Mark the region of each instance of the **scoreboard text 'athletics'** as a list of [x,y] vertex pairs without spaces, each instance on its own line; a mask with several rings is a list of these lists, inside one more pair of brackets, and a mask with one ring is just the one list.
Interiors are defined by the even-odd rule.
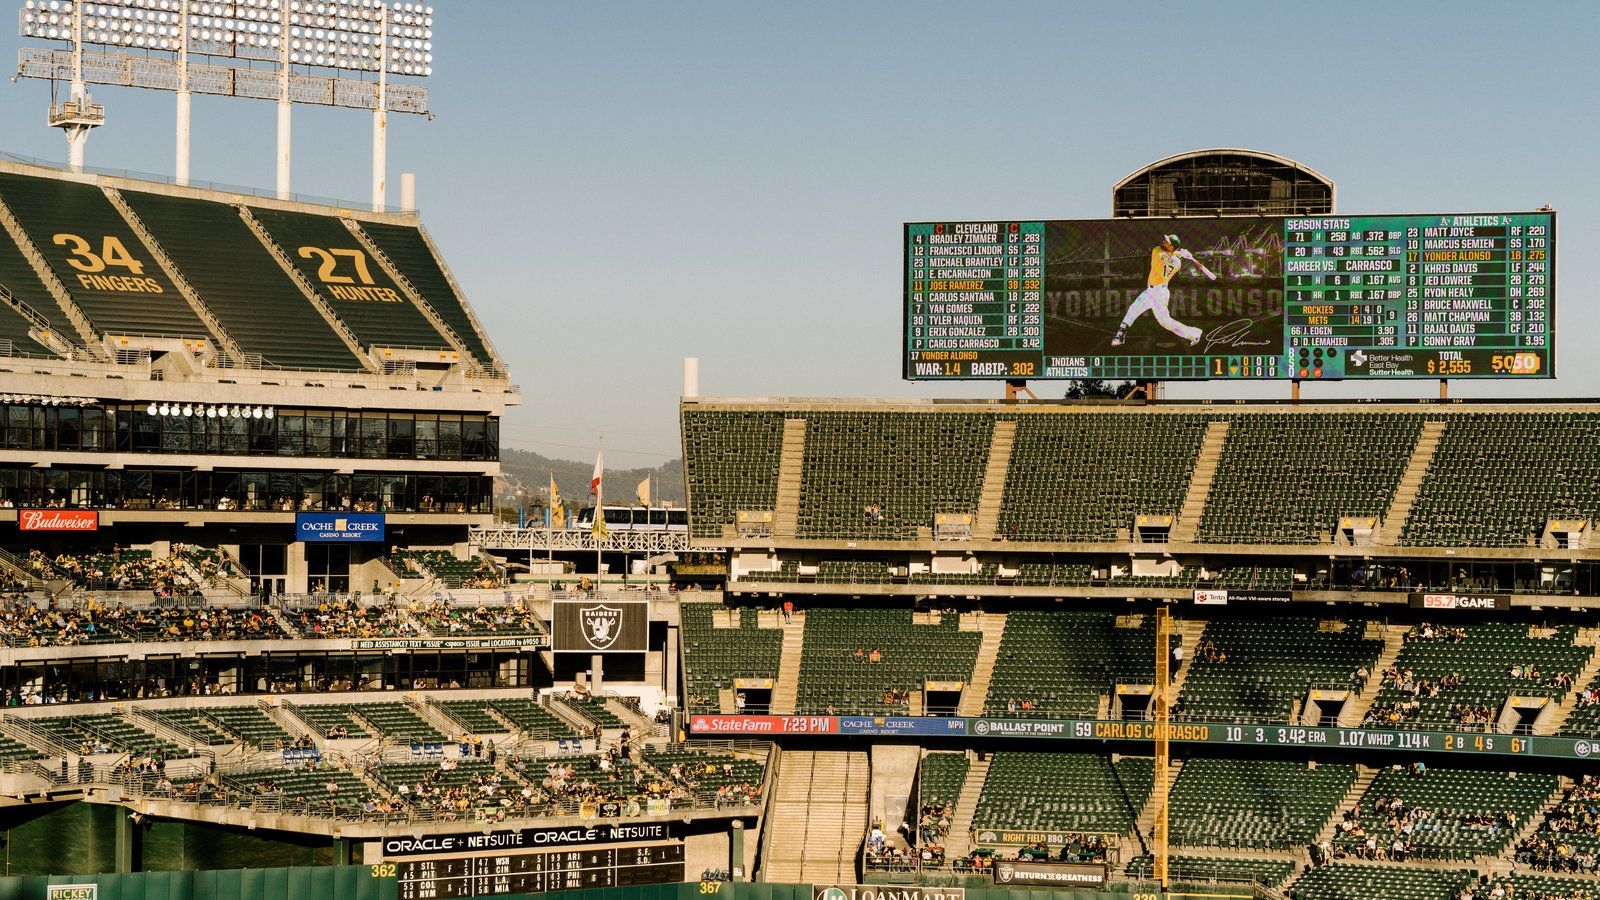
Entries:
[[1276,379],[1554,377],[1555,212],[1520,213],[956,222],[905,224],[904,378],[911,379]]

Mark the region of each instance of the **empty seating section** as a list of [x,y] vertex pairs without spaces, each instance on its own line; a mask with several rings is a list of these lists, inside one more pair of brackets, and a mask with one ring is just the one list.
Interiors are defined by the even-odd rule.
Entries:
[[[21,302],[46,321],[54,332],[72,344],[80,343],[81,339],[59,303],[40,280],[30,264],[7,231],[0,229],[0,285],[17,301]],[[51,355],[27,336],[28,327],[20,315],[6,306],[6,327],[9,332],[0,336],[13,340],[16,351],[32,354]]]
[[1045,541],[1111,541],[1131,529],[1136,514],[1175,515],[1179,514],[1209,419],[1206,415],[1137,413],[1101,413],[1019,415],[998,524],[1000,534],[1014,540]]
[[25,316],[4,300],[8,280],[13,274],[0,269],[0,356],[21,355],[31,357],[42,357],[53,358],[55,355],[28,334],[32,324]]
[[508,731],[507,726],[490,712],[485,700],[445,700],[438,702],[438,706],[463,732],[489,734]]
[[0,761],[24,760],[40,758],[44,755],[22,742],[5,735],[0,735]]
[[718,691],[732,688],[734,678],[776,679],[779,671],[783,634],[781,629],[761,629],[757,627],[758,610],[746,607],[738,610],[739,628],[713,628],[713,616],[721,612],[721,607],[712,603],[683,602],[680,608],[687,712],[718,712]]
[[[959,617],[946,613],[937,625],[913,624],[910,609],[856,609],[814,608],[807,611],[796,711],[811,714],[823,713],[831,703],[838,711],[880,714],[906,714],[907,701],[888,702],[891,691],[908,699],[910,692],[923,690],[925,680],[970,683],[982,634],[959,631]],[[858,649],[864,657],[857,663],[855,656]],[[871,661],[873,652],[881,659]]]
[[491,366],[498,363],[474,325],[464,300],[452,289],[448,276],[430,249],[418,226],[385,224],[363,221],[358,224],[372,241],[421,295],[423,299],[454,332],[481,364]]
[[1199,528],[1199,539],[1204,542],[1288,544],[1320,542],[1325,533],[1331,535],[1341,516],[1381,517],[1386,511],[1423,427],[1423,416],[1390,412],[1301,414],[1288,412],[1235,415],[1231,420],[1226,442]]
[[241,218],[237,207],[217,202],[127,191],[122,195],[210,311],[246,354],[258,354],[268,364],[282,368],[357,371],[363,366]]
[[1287,566],[1223,565],[1216,570],[1203,572],[1197,586],[1203,588],[1228,589],[1289,590],[1294,588],[1293,569]]
[[804,538],[916,539],[919,528],[931,528],[936,513],[976,513],[989,453],[995,417],[976,413],[807,411],[806,442],[797,535]]
[[742,580],[778,583],[797,583],[800,579],[798,568],[798,560],[790,559],[781,560],[778,570],[767,570],[747,571],[738,576]]
[[586,719],[593,725],[598,725],[604,728],[623,728],[628,724],[605,706],[605,701],[600,698],[591,698],[584,700],[569,698],[562,701]]
[[349,714],[351,709],[347,704],[335,704],[296,704],[289,707],[294,715],[306,722],[313,730],[327,738],[334,729],[343,729],[349,738],[366,738],[372,736],[363,725]]
[[364,346],[425,349],[453,349],[450,343],[428,320],[375,260],[370,260],[357,239],[335,217],[252,206],[251,212]]
[[1370,670],[1384,647],[1382,640],[1364,638],[1366,623],[1361,620],[1319,622],[1308,618],[1280,618],[1260,620],[1215,619],[1208,623],[1192,655],[1180,699],[1185,716],[1195,720],[1288,723],[1297,700],[1305,700],[1311,688],[1360,691],[1355,672],[1364,664]]
[[1203,759],[1187,760],[1170,794],[1170,834],[1172,843],[1187,846],[1221,846],[1276,850],[1286,850],[1311,841],[1356,780],[1354,766],[1323,764],[1310,768],[1304,762]]
[[1575,737],[1600,738],[1600,704],[1590,704],[1574,708],[1561,728],[1560,734]]
[[1122,835],[1131,831],[1139,810],[1147,800],[1149,781],[1144,781],[1144,794],[1125,793],[1117,770],[1133,760],[1122,760],[1115,768],[1109,758],[1097,754],[1041,753],[1001,751],[994,754],[973,819],[973,827],[979,831],[990,829],[1060,831]]
[[970,768],[970,763],[965,753],[931,752],[922,758],[919,776],[918,795],[919,805],[923,807],[932,806],[954,805],[958,799]]
[[162,707],[144,710],[153,718],[185,735],[189,741],[215,746],[233,743],[233,739],[218,728],[205,717],[202,711],[194,708]]
[[[1577,676],[1595,648],[1587,645],[1574,645],[1577,626],[1557,626],[1545,636],[1532,637],[1526,624],[1490,623],[1438,631],[1439,637],[1425,638],[1420,627],[1412,629],[1374,704],[1374,710],[1401,709],[1390,721],[1376,720],[1374,724],[1454,728],[1466,725],[1475,730],[1484,730],[1483,707],[1491,724],[1497,722],[1503,705],[1511,695],[1561,698],[1568,690],[1555,684],[1559,675]],[[1444,686],[1458,674],[1462,683],[1456,687]],[[1478,708],[1478,715],[1463,715],[1462,709]],[[1448,639],[1452,633],[1463,635],[1460,640]]]
[[690,509],[691,531],[694,537],[721,538],[724,527],[733,527],[739,510],[775,510],[786,413],[773,411],[707,410],[684,408],[681,425],[687,490],[693,502]]
[[502,698],[488,701],[487,706],[519,730],[536,739],[552,739],[572,736],[577,732],[572,726],[533,700],[524,698]]
[[1298,900],[1432,900],[1456,900],[1463,889],[1476,880],[1473,872],[1464,870],[1336,863],[1313,869],[1292,884],[1292,896]]
[[1118,616],[1110,612],[1018,610],[1009,614],[985,702],[985,714],[1048,717],[1095,717],[1101,696],[1109,693],[1116,683],[1151,684],[1154,678],[1155,616]]
[[[1468,861],[1475,856],[1500,854],[1510,842],[1517,828],[1508,826],[1507,813],[1514,814],[1517,823],[1526,822],[1549,798],[1557,785],[1556,776],[1532,773],[1480,772],[1429,767],[1422,777],[1393,766],[1380,772],[1360,800],[1360,823],[1364,837],[1347,832],[1336,840],[1348,847],[1355,847],[1374,836],[1379,847],[1389,847],[1409,820],[1412,827],[1409,836],[1411,852],[1419,857]],[[1379,799],[1403,801],[1401,816],[1375,810]]]
[[172,337],[206,337],[208,330],[136,236],[131,227],[97,186],[75,182],[0,173],[0,198],[8,206],[82,312],[100,334],[145,334]]
[[401,743],[438,743],[446,741],[447,737],[426,721],[407,705],[400,702],[352,704],[348,711],[371,725],[381,737]]
[[1093,581],[1093,570],[1091,565],[1086,563],[1024,562],[1019,564],[1016,582],[1017,586],[1040,586],[1044,587],[1065,586],[1089,586]]
[[1596,464],[1596,447],[1600,447],[1600,414],[1584,411],[1512,413],[1475,412],[1450,415],[1401,539],[1404,544],[1426,546],[1524,546],[1541,536],[1547,519],[1600,519],[1600,465]]
[[75,716],[33,719],[31,723],[48,732],[68,746],[78,746],[81,753],[100,752],[130,753],[143,756],[161,754],[168,758],[188,756],[188,751],[131,724],[117,715],[103,713]]
[[263,749],[270,749],[290,744],[296,739],[262,709],[255,706],[231,706],[227,707],[209,707],[204,710],[205,715],[226,731],[245,743]]
[[[1221,857],[1172,855],[1169,859],[1169,878],[1176,882],[1206,883],[1216,880],[1255,883],[1274,888],[1279,887],[1294,874],[1298,867],[1294,860],[1251,857]],[[1125,868],[1125,873],[1132,877],[1147,879],[1152,877],[1153,858],[1147,854],[1134,857]]]
[[887,563],[883,560],[863,559],[825,559],[818,562],[816,579],[818,583],[833,584],[888,584],[891,578]]

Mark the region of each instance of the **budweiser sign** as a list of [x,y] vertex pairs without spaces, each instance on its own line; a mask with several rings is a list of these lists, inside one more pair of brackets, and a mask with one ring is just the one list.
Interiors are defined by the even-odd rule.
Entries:
[[18,525],[20,530],[31,531],[96,531],[98,527],[98,510],[54,510],[24,509],[19,511]]

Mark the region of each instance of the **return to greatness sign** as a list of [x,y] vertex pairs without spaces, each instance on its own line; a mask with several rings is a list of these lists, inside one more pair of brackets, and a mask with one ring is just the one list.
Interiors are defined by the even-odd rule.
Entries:
[[1107,867],[1103,864],[1069,863],[1034,861],[1006,860],[994,862],[993,873],[996,885],[1011,887],[1050,887],[1054,888],[1083,887],[1097,888],[1103,886],[1107,879]]

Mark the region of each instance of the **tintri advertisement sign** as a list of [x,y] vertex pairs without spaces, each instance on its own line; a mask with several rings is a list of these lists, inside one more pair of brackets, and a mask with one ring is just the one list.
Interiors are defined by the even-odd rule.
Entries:
[[383,542],[385,535],[385,516],[380,513],[298,513],[296,519],[296,540],[304,542]]

